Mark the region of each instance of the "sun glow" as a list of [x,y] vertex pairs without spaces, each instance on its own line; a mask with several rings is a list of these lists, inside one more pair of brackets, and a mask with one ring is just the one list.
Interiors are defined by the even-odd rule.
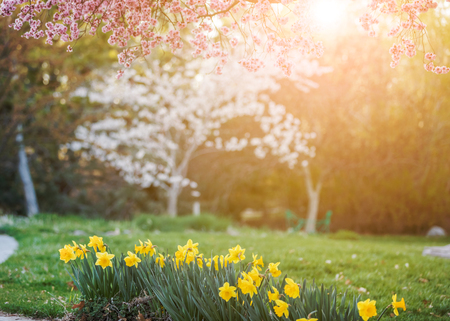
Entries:
[[347,8],[348,4],[347,1],[341,0],[315,0],[312,5],[311,9],[311,13],[313,21],[320,29],[329,30],[333,28],[337,28],[343,22],[347,15]]

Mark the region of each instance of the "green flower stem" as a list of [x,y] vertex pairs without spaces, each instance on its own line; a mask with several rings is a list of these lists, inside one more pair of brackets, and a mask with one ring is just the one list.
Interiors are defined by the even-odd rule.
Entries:
[[392,307],[392,304],[389,305],[385,308],[377,319],[377,321],[379,321],[388,309],[388,308]]

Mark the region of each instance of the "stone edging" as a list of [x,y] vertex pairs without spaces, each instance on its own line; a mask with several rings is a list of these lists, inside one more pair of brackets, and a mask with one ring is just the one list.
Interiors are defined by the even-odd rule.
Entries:
[[6,235],[0,235],[0,264],[6,261],[18,248],[18,243],[13,237]]

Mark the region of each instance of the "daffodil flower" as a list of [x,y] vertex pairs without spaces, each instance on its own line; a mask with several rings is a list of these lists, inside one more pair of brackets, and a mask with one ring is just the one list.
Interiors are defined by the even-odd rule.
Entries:
[[246,249],[242,249],[239,244],[236,247],[229,249],[229,253],[230,255],[229,260],[234,263],[238,263],[240,261],[245,260],[245,254],[244,256],[245,250]]
[[115,255],[104,252],[101,253],[97,252],[96,254],[97,260],[95,264],[95,265],[99,265],[104,269],[108,266],[112,267],[112,264],[111,259],[115,257]]
[[103,239],[104,238],[93,235],[95,236],[89,237],[90,241],[91,242],[87,245],[90,247],[94,248],[94,251],[97,252],[97,251],[104,252],[106,251],[106,248],[103,242]]
[[253,283],[252,279],[244,278],[246,279],[238,279],[238,286],[241,290],[243,294],[250,294],[250,297],[253,297],[253,294],[257,294],[257,290],[254,284]]
[[363,318],[364,321],[367,321],[369,318],[377,315],[376,306],[376,302],[377,301],[368,299],[365,301],[358,302],[357,306],[359,311],[359,315]]
[[236,297],[236,291],[235,293],[236,287],[232,286],[230,286],[228,282],[225,282],[223,286],[219,288],[220,292],[219,291],[219,296],[223,299],[228,302],[231,297]]
[[195,261],[195,256],[194,252],[187,252],[186,257],[186,263],[189,264],[194,261]]
[[269,302],[275,301],[280,299],[280,295],[278,290],[274,287],[272,285],[272,288],[274,292],[272,292],[268,291]]
[[253,259],[252,263],[254,267],[256,267],[260,272],[261,270],[261,268],[264,267],[263,259],[262,255],[259,259],[257,259],[257,255],[253,254],[252,255]]
[[158,265],[159,263],[159,265],[162,269],[165,265],[165,259],[163,255],[161,254],[159,254],[159,257],[155,260]]
[[178,250],[179,251],[175,252],[175,257],[179,260],[184,261],[185,255],[186,257],[186,252],[184,248],[182,246],[178,245]]
[[86,248],[86,245],[78,244],[74,241],[72,241],[74,245],[73,247],[72,247],[75,252],[75,253],[77,257],[81,257],[81,259],[85,259],[83,258],[86,257],[86,253],[89,252]]
[[70,245],[65,245],[64,248],[63,248],[59,250],[60,256],[60,260],[62,260],[66,263],[67,263],[71,260],[75,260],[76,259],[76,255],[73,249]]
[[124,258],[124,260],[126,263],[126,265],[130,267],[134,265],[137,269],[139,263],[141,262],[141,259],[135,254],[129,251],[127,252],[128,256]]
[[203,254],[198,254],[200,255],[196,256],[197,261],[196,261],[198,266],[201,268],[203,268]]
[[190,238],[187,243],[184,247],[184,249],[188,252],[193,252],[195,256],[196,255],[199,253],[198,247],[198,243],[193,243],[193,242]]
[[393,303],[392,301],[392,306],[394,309],[394,313],[397,317],[399,314],[398,309],[400,308],[404,310],[405,312],[406,308],[404,298],[401,299],[401,301],[397,302],[397,294],[394,294],[392,297]]
[[281,318],[284,313],[284,315],[287,319],[289,315],[288,307],[289,305],[285,302],[281,300],[276,300],[275,302],[277,306],[274,307],[274,310],[277,316]]
[[296,298],[299,297],[299,287],[292,279],[288,278],[285,279],[285,280],[287,284],[285,285],[284,290],[285,294],[292,298]]
[[151,241],[148,238],[147,241],[143,244],[145,245],[143,249],[142,248],[141,253],[145,255],[150,254],[151,256],[155,255],[156,251],[155,252],[156,245],[153,245]]
[[268,269],[268,270],[274,278],[275,277],[279,277],[277,276],[281,275],[281,271],[278,268],[280,262],[276,262],[278,263],[270,263]]
[[142,253],[143,255],[143,251],[145,247],[142,241],[140,240],[139,239],[140,245],[138,246],[139,245],[135,245],[135,250],[136,254],[138,253]]
[[253,267],[251,271],[248,274],[252,279],[256,286],[259,287],[261,283],[262,279],[262,278],[259,273],[259,271],[255,268],[257,267]]

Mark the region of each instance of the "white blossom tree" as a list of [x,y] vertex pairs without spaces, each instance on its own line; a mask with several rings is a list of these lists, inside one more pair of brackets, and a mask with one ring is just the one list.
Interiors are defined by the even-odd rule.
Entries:
[[[102,119],[79,127],[76,131],[77,141],[70,144],[72,149],[77,150],[83,148],[85,157],[94,157],[118,169],[126,181],[144,188],[152,185],[164,189],[167,196],[167,213],[172,216],[177,216],[177,201],[182,189],[188,186],[193,189],[193,196],[200,195],[195,189],[198,185],[187,177],[189,162],[195,152],[202,148],[229,151],[241,150],[248,146],[254,148],[256,156],[263,158],[268,152],[278,157],[282,161],[293,167],[300,157],[314,156],[314,148],[309,147],[307,140],[310,135],[303,135],[300,130],[300,121],[287,112],[284,107],[273,102],[265,92],[276,91],[279,87],[275,79],[276,70],[253,73],[242,71],[238,65],[232,65],[223,75],[207,74],[211,67],[209,63],[194,61],[173,72],[166,66],[161,68],[157,62],[140,72],[130,68],[119,81],[107,75],[100,81],[95,82],[89,92],[86,88],[80,88],[75,95],[88,96],[90,100],[104,104],[106,113]],[[222,139],[221,128],[223,124],[237,117],[251,117],[259,124],[262,133],[261,137],[249,137]],[[328,68],[319,67],[316,62],[304,61],[297,64],[303,68],[296,69],[296,86],[305,91],[317,85],[307,78],[318,73],[329,72]]]

